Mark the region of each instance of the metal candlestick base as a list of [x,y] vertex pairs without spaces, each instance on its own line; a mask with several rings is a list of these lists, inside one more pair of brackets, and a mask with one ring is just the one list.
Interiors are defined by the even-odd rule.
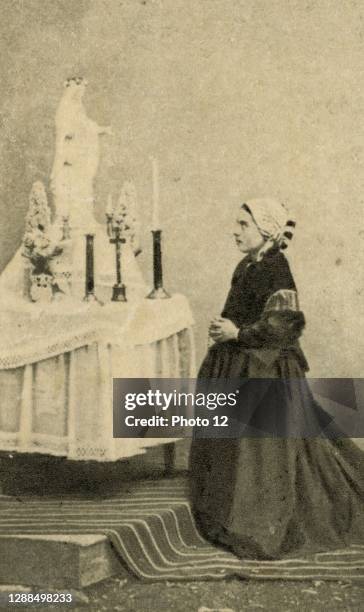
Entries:
[[113,301],[120,302],[127,302],[126,293],[126,289],[125,285],[121,284],[122,285],[115,284],[113,287],[113,291],[111,300]]
[[160,288],[154,288],[151,292],[147,297],[149,299],[167,299],[171,297],[169,293],[162,287],[158,287]]
[[84,296],[83,301],[85,302],[98,304],[98,305],[102,306],[105,304],[100,300],[98,299],[94,293],[89,293]]

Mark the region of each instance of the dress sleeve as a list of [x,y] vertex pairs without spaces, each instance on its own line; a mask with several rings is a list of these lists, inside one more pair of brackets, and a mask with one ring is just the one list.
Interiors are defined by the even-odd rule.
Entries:
[[237,340],[240,345],[245,348],[258,349],[276,349],[285,348],[296,342],[300,336],[305,325],[305,321],[303,313],[299,310],[298,298],[296,290],[290,289],[280,289],[272,294],[268,299],[265,305],[262,315],[259,320],[250,325],[242,326],[239,330]]

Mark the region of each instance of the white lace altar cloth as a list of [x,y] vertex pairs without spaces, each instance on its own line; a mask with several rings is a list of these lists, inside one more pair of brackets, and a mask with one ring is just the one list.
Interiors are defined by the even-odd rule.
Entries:
[[195,356],[192,326],[193,318],[186,298],[180,294],[166,300],[143,300],[132,303],[112,303],[101,307],[81,304],[77,313],[58,303],[52,303],[41,309],[38,305],[22,303],[15,309],[0,312],[0,336],[2,343],[0,354],[0,451],[50,454],[76,460],[112,461],[145,452],[148,447],[163,443],[172,442],[173,438],[116,439],[112,437],[112,377],[137,378],[193,378],[195,374]]

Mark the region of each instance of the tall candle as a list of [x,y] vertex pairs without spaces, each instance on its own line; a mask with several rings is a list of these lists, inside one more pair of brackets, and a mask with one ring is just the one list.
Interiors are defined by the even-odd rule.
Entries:
[[159,172],[158,161],[154,158],[152,158],[152,163],[153,185],[153,203],[152,226],[152,230],[160,230],[159,207]]

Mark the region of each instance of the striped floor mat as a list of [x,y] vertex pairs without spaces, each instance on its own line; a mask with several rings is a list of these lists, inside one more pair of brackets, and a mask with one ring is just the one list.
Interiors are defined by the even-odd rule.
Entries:
[[118,496],[105,499],[83,499],[67,498],[57,499],[26,497],[20,498],[0,497],[0,535],[38,534],[105,534],[129,570],[140,579],[152,581],[172,580],[214,580],[235,576],[258,579],[314,580],[364,580],[364,546],[353,546],[344,550],[317,554],[312,558],[293,558],[275,561],[262,561],[242,560],[213,546],[202,539],[196,529],[188,502],[185,480],[172,480],[146,481],[128,485]]

